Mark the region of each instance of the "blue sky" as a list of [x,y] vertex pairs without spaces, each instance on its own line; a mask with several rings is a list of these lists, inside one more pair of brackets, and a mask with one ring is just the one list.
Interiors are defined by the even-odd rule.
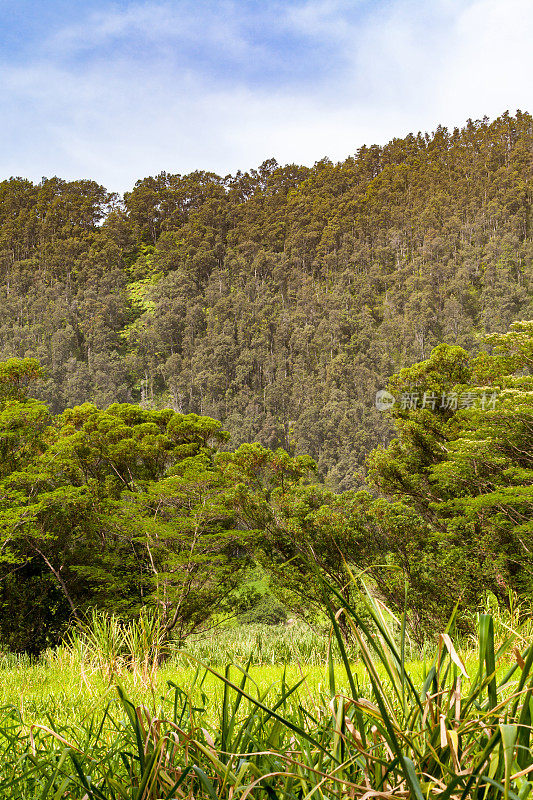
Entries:
[[468,117],[495,116],[505,110],[533,110],[533,3],[529,0],[311,0],[224,2],[209,0],[69,0],[0,0],[0,178],[18,174],[35,180],[55,174],[65,178],[92,177],[117,192],[130,189],[136,179],[163,170],[182,173],[204,168],[224,174],[256,166],[267,158],[310,164],[326,155],[335,160],[343,159],[363,144],[380,143],[409,132],[462,124]]

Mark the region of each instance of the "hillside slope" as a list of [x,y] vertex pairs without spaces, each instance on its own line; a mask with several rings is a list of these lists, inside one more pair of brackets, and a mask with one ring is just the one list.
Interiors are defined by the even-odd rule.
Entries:
[[20,178],[0,182],[0,360],[15,356],[37,356],[50,373],[41,395],[55,411],[90,399],[104,406],[116,400],[165,405],[218,418],[233,435],[232,446],[252,440],[315,456],[322,477],[335,487],[352,487],[368,449],[389,438],[388,423],[373,406],[375,392],[400,367],[426,357],[434,344],[445,341],[475,351],[480,333],[506,330],[513,319],[533,317],[533,118],[518,111],[516,116],[467,123],[464,128],[396,139],[385,146],[363,147],[339,165],[324,159],[311,168],[265,162],[257,171],[223,178],[203,171],[184,176],[165,174],[140,180],[122,200],[90,180],[69,182],[52,177],[37,185]]

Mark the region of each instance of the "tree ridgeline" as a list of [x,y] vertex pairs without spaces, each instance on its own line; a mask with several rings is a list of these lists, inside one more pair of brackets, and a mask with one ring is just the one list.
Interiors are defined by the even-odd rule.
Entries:
[[493,120],[469,121],[463,128],[395,139],[383,147],[363,147],[341,164],[322,159],[311,168],[266,161],[259,169],[226,177],[199,171],[184,176],[165,173],[141,180],[122,199],[89,180],[66,182],[54,177],[37,185],[20,178],[0,182],[0,358],[35,357],[48,371],[39,396],[54,413],[89,400],[102,408],[114,402],[132,402],[220,419],[235,443],[260,441],[265,447],[312,455],[329,487],[340,489],[357,487],[364,458],[372,447],[390,441],[391,425],[372,405],[375,394],[393,373],[427,355],[441,341],[476,353],[480,334],[506,331],[512,320],[532,317],[533,210],[532,182],[533,119],[519,112]]

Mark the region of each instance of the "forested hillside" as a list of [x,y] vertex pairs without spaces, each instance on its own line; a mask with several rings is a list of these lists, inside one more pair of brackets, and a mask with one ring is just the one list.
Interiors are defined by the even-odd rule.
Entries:
[[310,168],[267,161],[257,170],[225,177],[199,171],[185,176],[164,173],[141,180],[122,199],[89,180],[44,179],[37,185],[20,177],[0,182],[0,358],[37,357],[48,373],[38,393],[54,413],[89,400],[104,407],[116,402],[134,402],[215,417],[232,435],[231,448],[249,440],[315,457],[320,475],[332,488],[352,488],[367,452],[390,439],[389,421],[374,408],[374,394],[400,368],[428,357],[432,347],[442,341],[476,352],[481,334],[506,331],[513,320],[532,318],[533,228],[533,118],[519,111],[516,116],[467,123],[465,128],[397,139],[384,146],[363,147],[339,165],[324,159]]

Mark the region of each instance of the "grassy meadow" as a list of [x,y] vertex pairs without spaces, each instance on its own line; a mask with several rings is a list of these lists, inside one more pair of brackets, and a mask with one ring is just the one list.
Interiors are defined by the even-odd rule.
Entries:
[[[168,693],[168,684],[173,683],[189,693],[208,694],[210,710],[215,711],[224,693],[224,683],[207,671],[198,682],[198,662],[208,664],[218,670],[231,662],[248,666],[247,671],[262,693],[269,690],[274,694],[284,674],[286,681],[295,683],[305,677],[305,687],[314,692],[324,679],[329,637],[325,631],[315,631],[302,623],[291,626],[258,624],[249,625],[191,637],[183,651],[174,650],[160,663],[149,653],[147,662],[141,658],[128,665],[123,653],[113,654],[95,645],[92,650],[76,637],[73,644],[47,651],[37,660],[8,654],[0,657],[0,707],[17,706],[23,716],[41,722],[53,713],[73,722],[104,708],[109,701],[119,704],[115,686],[119,681],[129,697],[137,703],[152,706]],[[336,665],[337,671],[342,671],[341,665]]]
[[423,652],[415,653],[403,626],[394,626],[371,598],[364,620],[346,607],[350,645],[346,645],[333,614],[330,629],[312,629],[300,623],[290,626],[247,625],[206,636],[191,637],[185,650],[165,647],[156,623],[147,618],[123,628],[116,620],[95,616],[85,631],[76,632],[66,644],[34,661],[5,654],[0,658],[0,797],[12,800],[75,798],[79,800],[171,800],[175,798],[296,798],[465,798],[526,798],[532,789],[531,714],[533,707],[533,655],[529,626],[513,626],[487,613],[479,616],[476,636],[461,642],[447,632]]

